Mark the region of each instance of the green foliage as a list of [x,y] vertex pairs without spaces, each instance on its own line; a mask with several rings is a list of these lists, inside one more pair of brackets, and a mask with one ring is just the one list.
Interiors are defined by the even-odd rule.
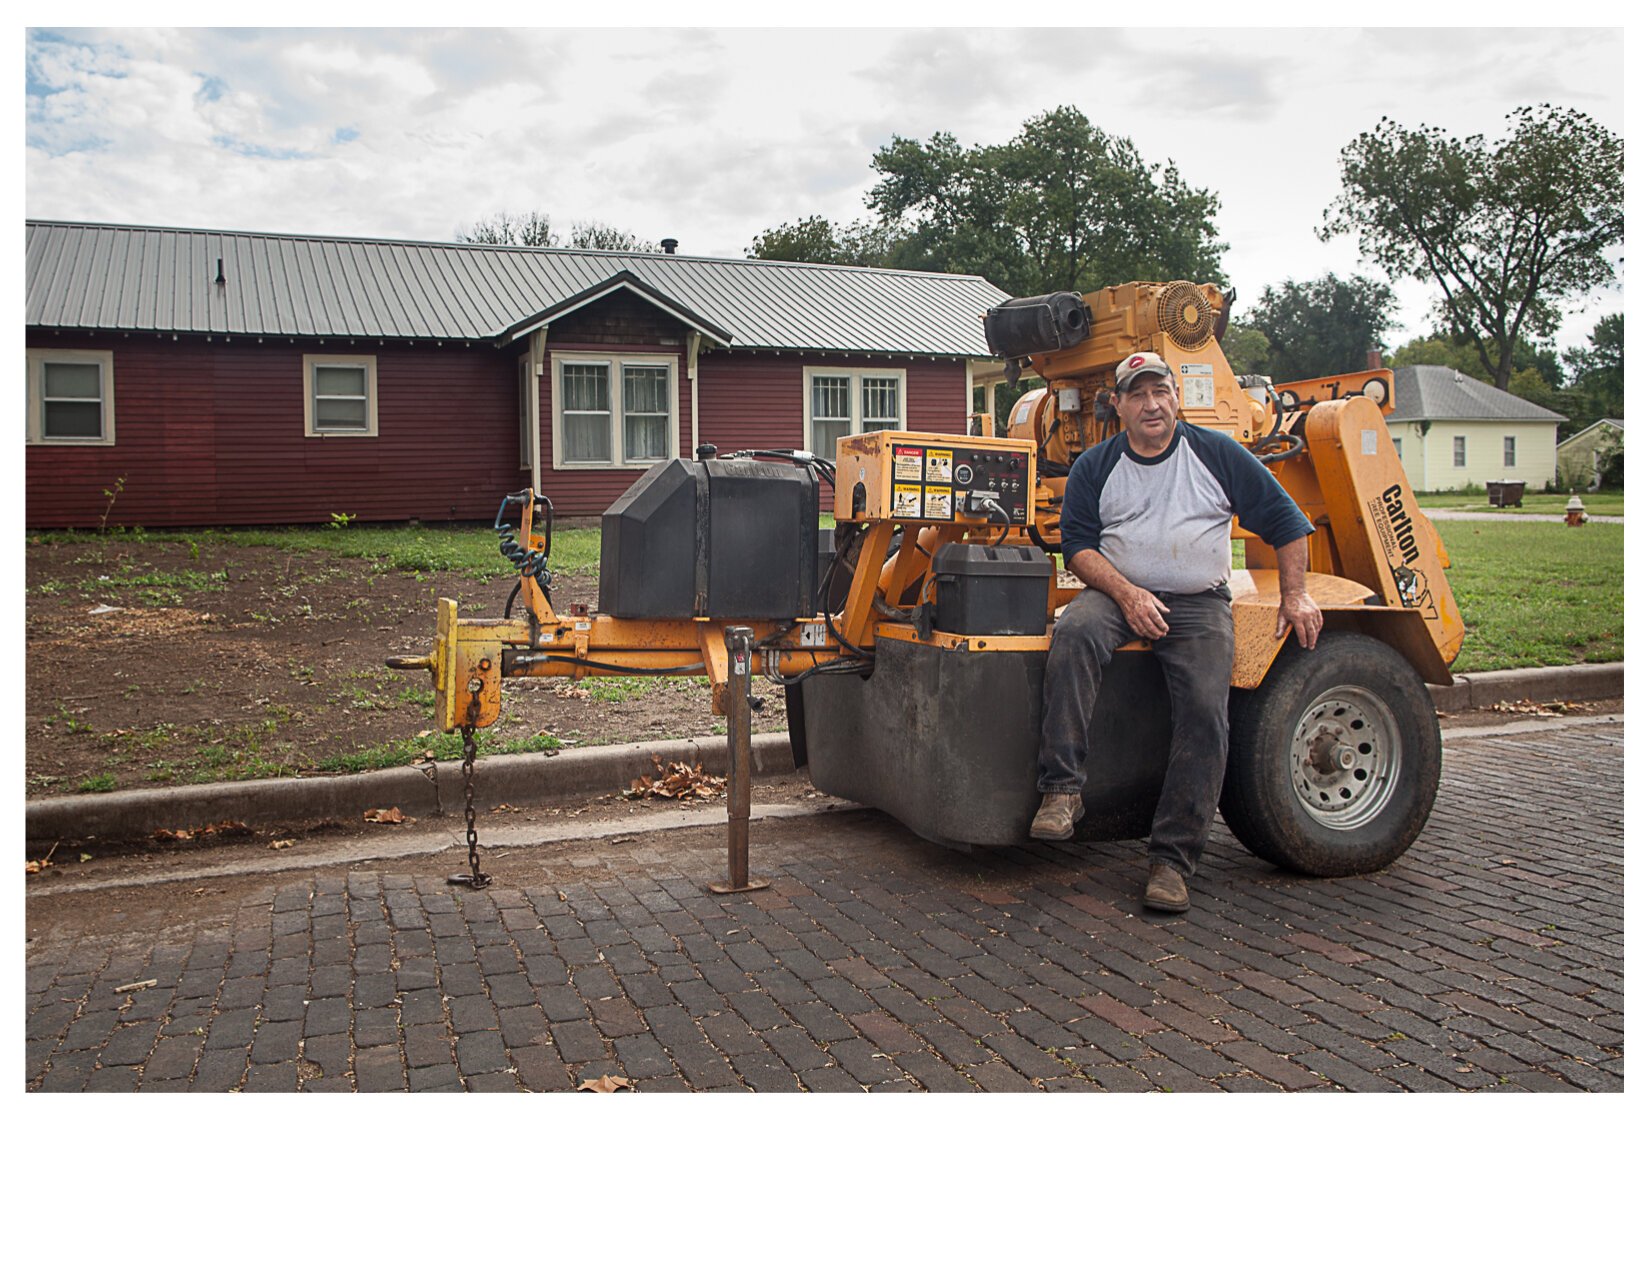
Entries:
[[1255,328],[1234,322],[1228,329],[1220,344],[1222,350],[1235,373],[1239,375],[1266,373],[1270,363],[1270,347],[1265,333]]
[[1595,523],[1574,529],[1559,523],[1509,521],[1453,521],[1436,523],[1452,558],[1448,577],[1468,630],[1462,650],[1452,668],[1455,673],[1624,659],[1624,524]]
[[1520,335],[1551,337],[1568,302],[1613,279],[1623,237],[1623,140],[1578,110],[1544,105],[1513,110],[1509,135],[1492,146],[1479,134],[1456,140],[1434,126],[1409,130],[1386,117],[1341,150],[1342,193],[1325,213],[1320,238],[1355,232],[1362,254],[1394,277],[1410,276],[1437,284],[1442,294],[1437,310],[1445,327],[1468,338],[1492,384],[1508,388],[1514,350]]
[[893,264],[903,235],[899,227],[881,225],[868,220],[836,225],[823,216],[813,215],[763,232],[756,237],[746,251],[746,258],[858,266],[887,266]]
[[1344,280],[1329,272],[1319,278],[1302,284],[1292,280],[1264,288],[1259,299],[1244,317],[1245,326],[1262,334],[1269,348],[1267,365],[1261,369],[1278,382],[1304,380],[1364,369],[1368,350],[1382,347],[1384,335],[1392,325],[1393,295],[1388,285],[1356,275]]
[[867,199],[885,225],[910,225],[910,232],[899,241],[897,265],[981,275],[1017,296],[1061,290],[1092,290],[1132,279],[1175,279],[1224,282],[1214,223],[1220,202],[1212,192],[1187,186],[1173,165],[1147,165],[1129,140],[1104,134],[1074,107],[1060,107],[1027,121],[1017,136],[1005,145],[962,147],[951,133],[936,133],[926,144],[897,135],[871,162],[881,177]]
[[1576,395],[1575,410],[1570,414],[1578,429],[1601,419],[1623,419],[1625,415],[1624,315],[1619,312],[1599,320],[1590,334],[1588,347],[1573,347],[1565,352],[1564,362],[1572,371],[1572,385]]
[[331,513],[330,518],[330,524],[333,529],[341,531],[347,529],[350,523],[355,520],[356,515],[345,513]]
[[103,773],[86,778],[78,784],[76,790],[80,792],[106,792],[113,791],[117,785],[113,774]]

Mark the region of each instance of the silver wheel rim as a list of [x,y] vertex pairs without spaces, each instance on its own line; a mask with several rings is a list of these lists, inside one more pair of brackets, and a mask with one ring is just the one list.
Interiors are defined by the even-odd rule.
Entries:
[[1291,739],[1289,754],[1290,785],[1299,805],[1314,822],[1331,829],[1355,829],[1372,821],[1384,810],[1392,798],[1401,769],[1402,749],[1396,720],[1383,701],[1361,686],[1341,685],[1322,692],[1302,714]]

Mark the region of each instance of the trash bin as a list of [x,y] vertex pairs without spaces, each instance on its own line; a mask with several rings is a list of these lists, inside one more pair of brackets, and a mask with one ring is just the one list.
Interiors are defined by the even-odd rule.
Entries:
[[1487,482],[1486,487],[1489,504],[1493,507],[1521,507],[1523,494],[1526,484],[1522,481],[1506,481],[1504,482]]

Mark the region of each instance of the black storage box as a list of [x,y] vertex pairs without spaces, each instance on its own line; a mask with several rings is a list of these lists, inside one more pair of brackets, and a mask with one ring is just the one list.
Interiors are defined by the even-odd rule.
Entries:
[[1011,300],[989,310],[983,323],[988,349],[995,355],[1010,358],[1067,349],[1086,339],[1090,333],[1090,318],[1082,296],[1074,291]]
[[981,544],[948,543],[939,549],[933,562],[937,586],[935,627],[943,632],[987,636],[1030,636],[1045,633],[1050,579],[1053,570],[1051,559],[1041,549],[1031,546],[993,547]]
[[602,613],[625,619],[790,619],[814,616],[818,550],[818,485],[810,470],[782,462],[731,459],[669,460],[653,466],[603,514],[598,607]]

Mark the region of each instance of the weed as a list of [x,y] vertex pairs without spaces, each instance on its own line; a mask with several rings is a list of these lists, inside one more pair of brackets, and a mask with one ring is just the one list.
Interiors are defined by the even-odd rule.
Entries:
[[113,774],[103,773],[86,778],[79,783],[76,790],[80,792],[104,792],[113,791],[117,785]]
[[103,493],[107,498],[107,504],[99,519],[98,531],[100,535],[106,535],[108,520],[117,499],[123,491],[126,477],[122,475],[116,479],[112,489],[105,489]]
[[345,513],[331,513],[330,518],[330,525],[333,530],[340,531],[346,530],[351,522],[355,520],[356,515]]

